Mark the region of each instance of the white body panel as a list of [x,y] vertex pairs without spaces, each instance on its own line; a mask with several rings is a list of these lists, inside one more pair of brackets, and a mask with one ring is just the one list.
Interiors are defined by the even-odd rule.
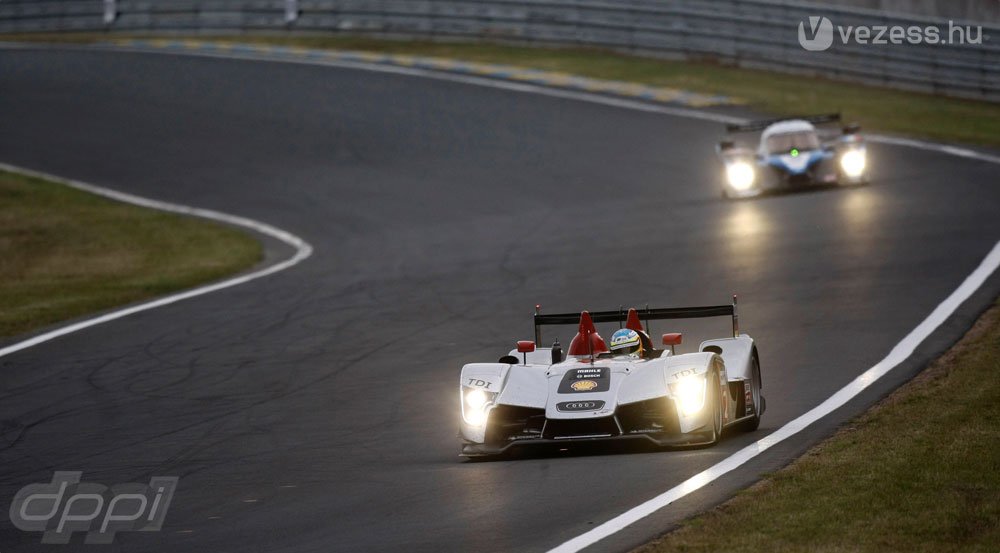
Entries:
[[751,378],[751,358],[754,348],[754,341],[747,335],[741,333],[740,337],[708,340],[700,344],[699,351],[706,351],[706,347],[713,346],[722,349],[720,354],[724,361],[730,380],[743,380]]

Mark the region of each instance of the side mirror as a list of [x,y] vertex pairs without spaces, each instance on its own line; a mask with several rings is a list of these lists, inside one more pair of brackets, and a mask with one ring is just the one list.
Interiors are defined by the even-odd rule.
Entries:
[[662,343],[666,346],[670,346],[671,352],[672,354],[675,353],[675,346],[682,343],[682,333],[668,333],[662,335]]
[[535,351],[535,343],[532,341],[517,341],[517,351],[522,354],[523,365],[526,365],[526,354]]
[[682,342],[682,333],[668,333],[662,335],[662,341],[663,345],[667,345],[671,346],[680,345]]
[[857,123],[852,123],[843,127],[843,134],[847,135],[852,134],[856,134],[860,132],[861,126]]
[[731,140],[724,140],[719,142],[718,147],[720,152],[729,150],[735,147],[735,142]]

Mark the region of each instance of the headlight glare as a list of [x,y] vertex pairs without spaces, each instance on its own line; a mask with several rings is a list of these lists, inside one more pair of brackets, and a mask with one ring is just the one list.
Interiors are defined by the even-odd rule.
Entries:
[[485,411],[478,409],[466,411],[465,415],[465,419],[468,424],[472,426],[480,427],[484,424],[486,419],[486,415]]
[[470,408],[480,410],[487,402],[487,396],[481,389],[474,389],[466,392],[465,399],[466,403]]
[[462,416],[467,424],[478,427],[483,426],[486,422],[489,409],[497,395],[495,392],[488,392],[479,388],[469,388],[463,387],[462,392]]
[[688,416],[692,415],[700,411],[704,407],[706,391],[706,379],[704,375],[689,375],[682,378],[673,385],[673,395],[678,404],[683,415]]
[[729,185],[736,191],[745,191],[752,187],[755,179],[755,174],[753,166],[749,163],[744,161],[738,161],[727,164],[726,169],[726,174]]
[[861,176],[865,169],[866,165],[866,155],[863,149],[851,149],[842,154],[840,161],[841,168],[847,176],[854,178]]

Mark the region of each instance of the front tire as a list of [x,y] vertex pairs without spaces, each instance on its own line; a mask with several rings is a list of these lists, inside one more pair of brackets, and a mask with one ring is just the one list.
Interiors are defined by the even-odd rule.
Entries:
[[713,423],[709,440],[706,445],[716,445],[721,440],[723,423],[723,409],[719,376],[718,372],[713,372],[709,383],[711,395],[711,407],[713,415]]
[[753,408],[754,412],[753,417],[739,424],[739,430],[746,432],[750,432],[755,431],[759,427],[764,404],[761,391],[762,387],[762,381],[758,357],[755,348],[752,355],[751,395],[753,402]]

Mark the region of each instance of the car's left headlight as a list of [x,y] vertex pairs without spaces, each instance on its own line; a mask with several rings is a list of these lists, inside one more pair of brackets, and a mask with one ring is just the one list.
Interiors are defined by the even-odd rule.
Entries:
[[748,190],[753,186],[755,178],[755,172],[753,166],[749,163],[745,161],[735,161],[726,165],[726,175],[728,183],[734,190],[742,192]]
[[856,178],[862,175],[866,167],[866,154],[864,150],[860,149],[851,149],[842,154],[840,161],[841,168],[848,177]]
[[692,415],[700,411],[704,406],[706,394],[706,376],[702,374],[700,375],[690,375],[683,377],[671,385],[672,393],[679,406],[682,413],[686,416]]
[[488,392],[480,388],[474,388],[462,387],[462,412],[463,418],[467,424],[479,427],[485,424],[487,417],[488,408],[494,401],[497,395],[495,392]]

